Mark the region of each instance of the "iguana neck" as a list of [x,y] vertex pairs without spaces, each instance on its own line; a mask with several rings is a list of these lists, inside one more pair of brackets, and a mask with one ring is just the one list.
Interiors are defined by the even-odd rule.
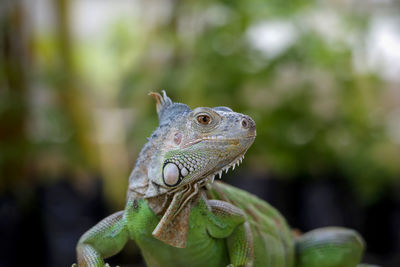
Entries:
[[183,187],[176,188],[175,190],[167,190],[167,188],[161,186],[151,181],[148,176],[148,165],[154,153],[153,151],[158,148],[157,142],[149,142],[144,147],[140,153],[135,166],[130,176],[130,185],[128,194],[133,194],[138,198],[142,198],[146,199],[151,209],[158,215],[163,215],[172,201],[175,195],[181,195],[182,197],[180,201],[176,202],[177,208],[174,212],[178,213],[192,200],[196,198],[199,192],[199,189],[205,185],[205,181],[199,181],[192,184],[188,184]]
[[197,200],[200,194],[200,188],[204,185],[200,183],[191,184],[169,191],[151,181],[147,175],[147,165],[144,163],[149,162],[151,156],[151,152],[155,147],[149,142],[143,149],[132,172],[130,179],[129,197],[142,198],[146,199],[148,205],[153,211],[157,215],[161,216],[160,220],[152,234],[156,238],[175,247],[186,247],[186,242],[189,222],[189,218],[192,202],[193,200]]
[[165,193],[167,193],[167,188],[161,186],[155,183],[150,180],[148,174],[153,157],[159,152],[159,148],[163,139],[164,139],[165,131],[160,131],[164,127],[159,127],[153,133],[144,146],[139,154],[134,168],[131,173],[129,180],[129,192],[133,194],[137,194],[140,198],[152,198],[156,197],[165,198]]
[[164,187],[155,183],[148,177],[148,173],[152,159],[158,151],[160,141],[162,137],[157,131],[150,137],[149,142],[144,146],[138,157],[135,167],[132,172],[130,178],[129,197],[146,199],[149,206],[155,214],[161,216],[160,221],[153,232],[153,236],[162,241],[176,247],[185,247],[188,228],[189,217],[192,203],[199,198],[201,189],[204,185],[204,182],[200,181],[177,188],[173,190],[168,190]]

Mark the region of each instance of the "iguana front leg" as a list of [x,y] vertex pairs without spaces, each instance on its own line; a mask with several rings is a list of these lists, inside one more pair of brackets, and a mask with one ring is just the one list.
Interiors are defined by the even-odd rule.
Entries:
[[104,219],[85,233],[81,238],[77,246],[78,267],[103,267],[104,263],[103,259],[107,258],[119,252],[123,248],[129,237],[129,233],[126,224],[126,219],[124,216],[124,211],[115,213]]
[[208,233],[215,238],[226,238],[230,260],[229,266],[252,266],[253,260],[253,244],[252,235],[249,224],[245,221],[245,216],[242,210],[227,202],[219,200],[207,200],[207,203],[212,212],[209,218],[209,223],[207,227]]

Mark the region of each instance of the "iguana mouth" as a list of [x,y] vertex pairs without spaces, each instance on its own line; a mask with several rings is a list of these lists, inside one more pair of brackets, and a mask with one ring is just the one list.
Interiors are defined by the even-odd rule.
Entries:
[[[239,146],[242,141],[253,139],[254,140],[256,136],[255,131],[254,134],[249,135],[236,138],[227,138],[223,136],[219,135],[215,136],[209,136],[196,139],[185,144],[185,148],[189,147],[202,142],[211,142],[210,147],[211,145],[230,146]],[[223,172],[227,173],[232,166],[232,170],[241,163],[243,159],[248,147],[237,156],[229,163],[222,167],[219,167],[217,171],[210,170],[209,172],[203,174],[201,178],[194,181],[196,183],[200,181],[210,182],[213,183],[216,176],[218,175],[221,180]]]
[[218,171],[217,171],[210,175],[205,178],[204,180],[209,180],[207,181],[213,183],[216,176],[218,175],[220,180],[222,177],[223,172],[228,173],[229,170],[232,166],[232,171],[234,170],[236,166],[239,166],[244,158],[245,152],[236,157],[231,163],[230,163],[223,167]]
[[[201,142],[206,141],[210,141],[216,143],[223,143],[232,145],[236,145],[240,143],[240,139],[238,138],[227,138],[223,136],[219,135],[217,136],[211,136],[199,138],[195,140],[189,142],[184,145],[183,148],[187,148]],[[253,139],[257,136],[255,135],[248,135],[250,136],[241,137],[241,139]]]

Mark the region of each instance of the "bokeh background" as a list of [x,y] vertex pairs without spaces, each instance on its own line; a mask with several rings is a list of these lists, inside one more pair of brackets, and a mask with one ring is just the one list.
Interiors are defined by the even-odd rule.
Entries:
[[[74,247],[81,234],[106,215],[123,208],[129,175],[139,151],[158,123],[154,103],[147,93],[164,89],[174,101],[185,103],[192,107],[225,105],[253,117],[257,124],[258,135],[241,168],[222,177],[225,181],[247,190],[270,202],[283,213],[292,227],[304,232],[321,226],[338,225],[357,229],[364,237],[368,245],[364,261],[385,266],[400,266],[400,6],[396,0],[249,0],[243,1],[145,0],[2,0],[0,7],[0,266],[70,266],[75,256]],[[144,266],[135,244],[131,242],[122,253],[109,260],[122,266]]]

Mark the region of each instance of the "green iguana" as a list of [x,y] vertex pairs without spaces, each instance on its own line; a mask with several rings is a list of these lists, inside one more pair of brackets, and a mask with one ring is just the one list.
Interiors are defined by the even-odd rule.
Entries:
[[244,191],[220,182],[214,182],[214,177],[239,164],[256,137],[256,124],[250,117],[233,111],[226,107],[201,107],[191,110],[187,105],[172,102],[163,90],[163,95],[156,93],[149,93],[156,99],[159,124],[140,153],[135,166],[130,176],[125,209],[115,213],[104,219],[88,231],[81,237],[77,246],[77,254],[78,266],[104,266],[104,259],[118,253],[129,239],[133,239],[141,250],[147,266],[198,266],[219,267],[223,266],[332,267],[356,266],[362,257],[364,241],[354,230],[330,227],[318,229],[295,238],[282,215],[270,205],[258,198]]

